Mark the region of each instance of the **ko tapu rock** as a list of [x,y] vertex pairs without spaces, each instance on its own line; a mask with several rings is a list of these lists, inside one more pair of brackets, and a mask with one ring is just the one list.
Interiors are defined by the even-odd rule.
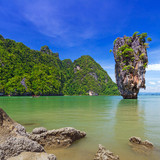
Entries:
[[121,38],[117,38],[114,42],[114,46],[113,51],[115,62],[116,62],[115,67],[115,72],[116,80],[120,93],[123,97],[125,99],[137,99],[137,95],[139,92],[140,87],[145,89],[145,77],[146,69],[148,62],[147,52],[148,44],[146,41],[150,42],[152,38],[147,38],[147,33],[138,34],[138,32],[136,32],[130,37],[125,36]]

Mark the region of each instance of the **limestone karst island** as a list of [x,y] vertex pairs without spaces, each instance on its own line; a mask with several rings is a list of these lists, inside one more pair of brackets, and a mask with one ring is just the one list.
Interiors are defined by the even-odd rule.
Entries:
[[71,0],[67,1],[61,0],[56,1],[48,0],[34,0],[22,1],[16,0],[12,1],[6,0],[0,1],[0,160],[136,160],[160,160],[160,63],[160,17],[159,2],[144,1],[94,0]]

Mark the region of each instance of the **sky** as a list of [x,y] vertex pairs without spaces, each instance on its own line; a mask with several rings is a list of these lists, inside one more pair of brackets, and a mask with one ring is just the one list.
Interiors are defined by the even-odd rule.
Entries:
[[73,61],[83,55],[89,55],[105,69],[113,80],[115,81],[114,65],[115,65],[113,54],[108,51],[113,48],[113,41],[118,37],[123,37],[123,35],[131,36],[136,31],[143,32],[147,32],[148,36],[152,38],[152,41],[148,50],[148,56],[149,62],[146,74],[146,90],[141,90],[141,92],[160,92],[160,8],[159,10],[160,2],[157,0],[103,0],[0,0],[0,34],[7,38],[23,43],[32,49],[39,50],[44,45],[48,45],[51,50],[60,54],[60,59],[70,59]]

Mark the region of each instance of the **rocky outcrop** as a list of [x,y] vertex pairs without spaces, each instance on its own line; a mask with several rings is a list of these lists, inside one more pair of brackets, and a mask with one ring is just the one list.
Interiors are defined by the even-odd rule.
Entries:
[[141,145],[142,145],[148,148],[153,148],[154,147],[152,143],[147,140],[143,141],[142,142],[141,138],[137,137],[133,137],[135,136],[131,137],[129,140],[132,144]]
[[96,82],[98,79],[98,77],[96,73],[92,72],[88,73],[94,78],[95,78]]
[[91,90],[88,91],[89,96],[97,96],[99,95],[95,92]]
[[[18,156],[16,160],[18,159],[22,159],[22,157],[36,157],[33,159],[42,159],[44,160],[48,158],[50,160],[55,160],[55,156],[53,155],[49,155],[44,153],[45,151],[43,147],[50,149],[52,148],[67,147],[68,147],[75,141],[86,136],[86,133],[75,129],[70,127],[63,128],[55,130],[51,130],[47,131],[48,130],[42,127],[34,129],[31,134],[26,132],[25,128],[21,125],[12,120],[0,107],[0,160],[5,160],[11,157],[13,157]],[[23,158],[26,159],[31,159],[29,158]]]
[[19,155],[14,157],[12,157],[7,160],[56,160],[56,157],[52,154],[42,153],[28,152],[24,152]]
[[25,82],[26,78],[23,78],[21,82],[20,82],[25,88],[27,91],[27,86]]
[[33,152],[44,152],[44,148],[39,144],[36,142],[35,142],[28,138],[28,134],[26,132],[25,128],[19,124],[15,122],[0,108],[0,159],[3,160],[4,160],[10,157],[19,155],[22,152],[28,152],[26,151]]
[[49,55],[53,53],[52,52],[47,45],[45,45],[41,47],[40,51]]
[[94,158],[94,160],[119,160],[119,156],[115,155],[111,152],[105,148],[105,147],[100,144],[99,147],[99,148]]
[[44,152],[44,150],[42,146],[36,142],[35,142],[24,136],[18,136],[20,135],[14,136],[15,135],[10,135],[10,137],[6,139],[3,143],[0,144],[1,155],[0,156],[1,159],[5,159],[11,157],[16,156],[25,151],[25,152],[29,151],[27,152]]
[[65,148],[70,146],[73,142],[82,138],[86,136],[86,133],[75,129],[70,127],[65,127],[67,128],[63,128],[54,130],[50,130],[46,131],[45,128],[37,128],[32,131],[32,134],[29,135],[29,138],[37,142],[47,149],[53,149],[58,148],[65,147]]
[[74,73],[75,73],[80,70],[81,70],[80,66],[76,66],[74,69]]
[[125,36],[121,38],[117,38],[114,42],[114,46],[113,50],[115,62],[116,62],[115,67],[116,83],[117,81],[118,88],[120,92],[124,99],[136,99],[140,88],[145,88],[145,77],[146,67],[148,62],[147,51],[148,44],[146,42],[145,44],[147,35],[146,33],[139,34],[135,33],[132,37],[127,37]]
[[137,137],[134,137],[134,136],[130,138],[129,141],[130,143],[129,144],[131,147],[133,151],[141,153],[148,154],[154,149],[154,145],[150,142],[148,140],[142,141],[141,138]]

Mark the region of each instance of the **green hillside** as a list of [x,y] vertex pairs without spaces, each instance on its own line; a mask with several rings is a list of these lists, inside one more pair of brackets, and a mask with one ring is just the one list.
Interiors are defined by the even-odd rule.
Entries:
[[18,43],[13,40],[5,39],[0,35],[0,89],[0,93],[4,95],[88,95],[89,91],[91,91],[100,95],[115,95],[119,94],[116,84],[111,80],[106,71],[89,56],[83,56],[73,62],[69,59],[61,61],[59,57],[58,53],[54,53],[46,46],[41,47],[41,51],[32,50],[26,46],[22,43]]

